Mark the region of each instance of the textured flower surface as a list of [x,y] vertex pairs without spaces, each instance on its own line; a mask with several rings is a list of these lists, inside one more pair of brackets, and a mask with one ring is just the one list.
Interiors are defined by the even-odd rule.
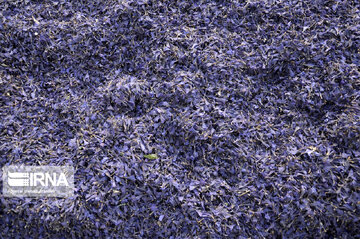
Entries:
[[0,2],[0,167],[16,164],[34,165],[70,165],[75,167],[75,195],[70,198],[0,198],[0,238],[328,238],[358,238],[360,229],[360,6],[358,1],[314,0],[258,0],[254,1],[222,0],[173,1],[61,0],[12,0]]

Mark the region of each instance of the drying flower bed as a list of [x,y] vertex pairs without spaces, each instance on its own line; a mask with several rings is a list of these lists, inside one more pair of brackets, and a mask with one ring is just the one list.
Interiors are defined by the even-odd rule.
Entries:
[[360,232],[360,97],[360,4],[356,1],[345,0],[267,1],[163,1],[67,0],[47,1],[13,0],[0,2],[0,166],[16,164],[37,165],[71,165],[75,167],[75,196],[71,198],[0,198],[0,238],[8,238],[287,238],[355,238]]

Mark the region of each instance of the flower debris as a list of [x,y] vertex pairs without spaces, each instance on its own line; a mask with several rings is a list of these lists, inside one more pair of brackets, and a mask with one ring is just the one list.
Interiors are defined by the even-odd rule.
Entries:
[[0,2],[0,166],[16,164],[35,165],[69,165],[75,167],[75,196],[70,198],[0,198],[0,238],[358,238],[360,229],[360,72],[360,6],[358,1],[314,0],[295,1],[291,0],[234,1],[228,0],[173,1],[57,0],[14,0]]

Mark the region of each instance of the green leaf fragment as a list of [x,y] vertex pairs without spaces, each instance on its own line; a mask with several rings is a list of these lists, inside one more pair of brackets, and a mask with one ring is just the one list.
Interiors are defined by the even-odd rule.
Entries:
[[147,154],[149,155],[144,155],[145,158],[153,160],[158,158],[157,154]]

